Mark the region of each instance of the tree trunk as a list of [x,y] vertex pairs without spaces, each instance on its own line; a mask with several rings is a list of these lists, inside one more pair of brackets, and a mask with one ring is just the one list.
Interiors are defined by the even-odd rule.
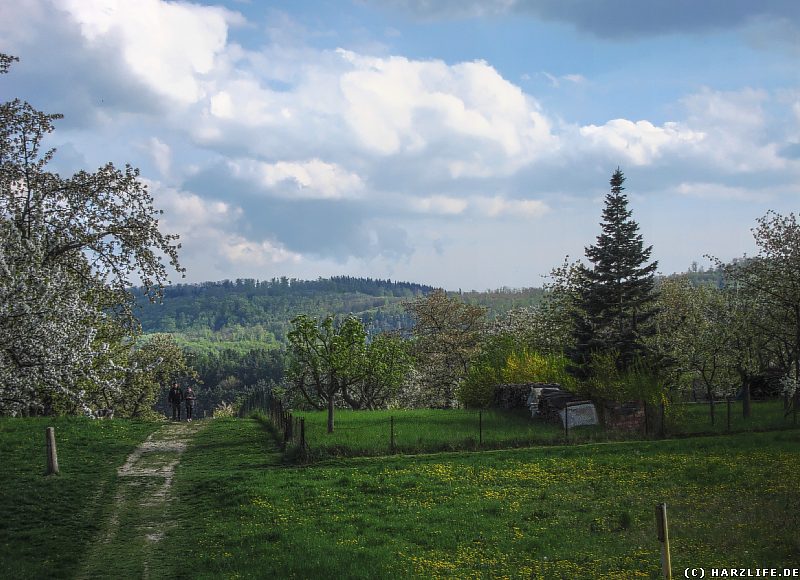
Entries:
[[335,395],[331,394],[328,399],[328,407],[327,430],[328,433],[333,433],[334,429],[334,396]]

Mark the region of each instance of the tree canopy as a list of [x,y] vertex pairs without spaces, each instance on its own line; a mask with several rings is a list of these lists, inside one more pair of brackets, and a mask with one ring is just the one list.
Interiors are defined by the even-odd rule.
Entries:
[[[128,336],[136,335],[137,325],[132,313],[133,300],[127,289],[132,278],[139,278],[147,297],[156,300],[168,278],[163,256],[176,271],[183,272],[178,260],[177,235],[162,234],[158,226],[158,211],[147,188],[139,179],[139,171],[129,165],[120,170],[110,163],[93,172],[81,171],[66,178],[47,169],[55,150],[43,150],[44,141],[61,115],[42,113],[24,101],[17,99],[0,104],[0,270],[0,327],[4,331],[0,351],[0,413],[52,411],[59,399],[70,399],[69,406],[86,405],[86,388],[104,382],[104,388],[122,388],[115,374],[99,375],[93,361],[110,347],[97,340],[120,333],[99,333],[97,329],[115,324],[125,329]],[[0,73],[6,73],[15,58],[0,54]]]

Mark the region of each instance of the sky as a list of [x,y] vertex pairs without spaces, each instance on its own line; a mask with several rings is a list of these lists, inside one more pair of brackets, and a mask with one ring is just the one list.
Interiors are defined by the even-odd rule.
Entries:
[[750,230],[769,209],[786,214],[800,208],[800,3],[795,0],[334,0],[176,2],[157,0],[0,0],[0,51],[21,58],[0,80],[0,99],[24,98],[40,110],[64,114],[49,142],[57,151],[50,167],[64,175],[112,162],[137,166],[162,213],[162,231],[181,235],[184,282],[244,278],[358,276],[419,282],[456,290],[540,286],[552,268],[582,255],[597,236],[608,182],[617,166],[624,172],[633,217],[663,274],[709,264],[706,254],[726,260],[756,251]]

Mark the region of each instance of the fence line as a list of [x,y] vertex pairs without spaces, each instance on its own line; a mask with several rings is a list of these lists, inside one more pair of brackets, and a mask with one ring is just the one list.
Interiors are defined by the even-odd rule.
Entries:
[[[741,407],[741,401],[726,400],[714,401],[715,405],[726,405],[725,414],[712,423],[709,412],[703,412],[702,407],[710,403],[680,403],[647,405],[642,423],[628,434],[614,435],[612,431],[601,426],[587,430],[570,424],[558,435],[560,428],[531,419],[529,428],[518,414],[514,422],[504,420],[502,410],[455,411],[464,418],[440,429],[434,426],[429,432],[412,428],[425,425],[426,419],[391,415],[369,420],[367,424],[339,423],[334,434],[353,433],[352,437],[333,437],[328,442],[319,436],[326,427],[316,421],[308,425],[304,416],[297,416],[267,389],[252,393],[241,407],[240,416],[246,416],[255,411],[262,411],[276,432],[276,437],[284,448],[298,448],[304,454],[319,446],[322,452],[326,449],[335,454],[374,454],[444,450],[494,448],[505,445],[566,443],[571,444],[620,436],[628,438],[680,436],[792,428],[792,416],[779,411],[775,404],[768,406],[759,401],[753,401],[751,419],[744,420],[739,413],[734,413],[734,407]],[[308,428],[312,428],[318,437],[308,438]],[[429,436],[424,439],[418,436],[423,433]],[[386,441],[383,445],[375,443],[381,440]],[[363,436],[353,432],[364,432]]]

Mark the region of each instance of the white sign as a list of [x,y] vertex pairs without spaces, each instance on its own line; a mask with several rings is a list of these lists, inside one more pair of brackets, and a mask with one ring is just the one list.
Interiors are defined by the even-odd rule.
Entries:
[[563,410],[559,411],[560,419],[561,417],[562,427],[565,423],[565,416],[568,416],[569,424],[569,428],[578,426],[595,425],[599,424],[595,407],[592,403],[586,403],[567,407]]

